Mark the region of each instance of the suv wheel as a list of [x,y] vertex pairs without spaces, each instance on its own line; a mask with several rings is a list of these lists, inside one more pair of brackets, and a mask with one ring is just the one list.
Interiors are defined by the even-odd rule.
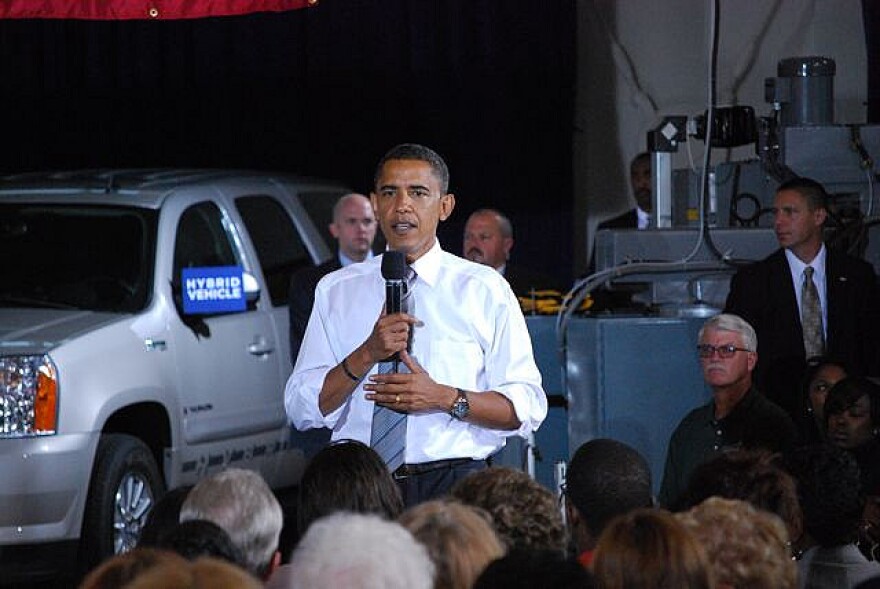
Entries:
[[148,447],[140,440],[132,436],[120,434],[107,434],[102,436],[99,442],[83,520],[81,553],[83,563],[90,568],[109,556],[129,551],[135,547],[148,515],[158,497],[163,493],[164,485],[154,458]]

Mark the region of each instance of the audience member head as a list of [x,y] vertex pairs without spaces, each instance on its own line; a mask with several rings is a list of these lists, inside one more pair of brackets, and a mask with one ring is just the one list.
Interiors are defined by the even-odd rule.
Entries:
[[864,497],[861,491],[859,467],[852,455],[841,448],[827,444],[796,448],[786,456],[785,466],[797,482],[798,495],[804,519],[804,530],[815,543],[826,548],[855,542],[864,505]]
[[546,550],[516,549],[489,564],[473,585],[473,589],[531,589],[550,586],[554,589],[591,589],[596,586],[593,577],[578,561],[567,557],[555,550]]
[[556,550],[563,552],[566,546],[565,528],[555,495],[524,472],[505,467],[493,467],[472,473],[457,483],[450,492],[452,496],[467,504],[483,508],[490,513],[495,528],[509,551],[515,548]]
[[169,490],[156,501],[149,513],[146,523],[142,529],[138,542],[138,546],[155,546],[160,535],[174,528],[179,524],[181,507],[192,486],[188,485],[178,487]]
[[325,446],[314,456],[306,467],[298,487],[297,506],[297,531],[301,537],[313,521],[337,511],[345,511],[359,513],[372,513],[388,519],[396,519],[404,508],[399,489],[383,461],[373,449],[363,443],[352,440],[340,440]]
[[836,383],[829,391],[825,405],[825,410],[828,438],[831,443],[847,450],[854,450],[876,439],[880,433],[880,386],[864,377],[846,377]]
[[681,505],[684,509],[693,508],[712,496],[746,501],[755,507],[777,515],[785,523],[789,536],[793,540],[799,538],[803,528],[802,516],[797,494],[796,483],[792,476],[775,462],[775,456],[766,450],[737,450],[723,453],[697,467],[691,477],[687,488],[683,494]]
[[490,562],[502,556],[505,550],[492,525],[489,514],[478,508],[447,500],[433,500],[415,506],[405,511],[398,520],[407,529],[426,547],[436,568],[434,589],[470,589],[478,576]]
[[79,589],[118,589],[126,586],[134,580],[152,569],[164,566],[179,567],[183,566],[187,563],[181,556],[172,552],[150,547],[138,547],[128,552],[112,556],[88,573],[79,586]]
[[124,589],[261,589],[263,585],[257,579],[241,568],[224,561],[208,557],[203,557],[191,562],[185,562],[180,566],[164,565],[155,567],[145,572],[129,584],[125,585]]
[[425,547],[415,539],[411,533],[398,523],[385,520],[376,515],[339,512],[325,517],[312,523],[292,554],[289,575],[292,589],[322,589],[326,587],[357,587],[363,589],[432,589],[435,568]]
[[609,439],[595,439],[582,444],[574,454],[567,469],[565,494],[566,500],[566,513],[578,550],[582,552],[591,549],[607,524],[612,518],[638,508],[651,507],[653,503],[651,475],[647,461],[636,450],[621,442]]
[[720,587],[759,589],[794,589],[797,583],[797,570],[789,549],[789,536],[781,519],[775,515],[757,508],[745,501],[713,497],[677,516],[690,530],[706,551],[716,584]]
[[350,193],[341,197],[333,207],[333,218],[329,226],[330,233],[338,242],[339,249],[343,255],[357,262],[365,260],[370,251],[378,228],[371,203],[368,197],[362,194]]
[[278,552],[279,539],[283,523],[282,509],[277,499],[261,475],[251,470],[230,468],[203,479],[191,490],[181,508],[180,522],[199,519],[211,521],[225,530],[237,547],[241,550],[249,571],[259,578],[267,578],[279,561]]
[[500,212],[494,209],[479,209],[471,214],[466,223],[464,232],[463,245],[463,255],[469,260],[498,269],[507,263],[514,242],[512,225],[509,219]]
[[634,197],[639,208],[646,212],[651,212],[653,207],[652,194],[651,155],[646,152],[641,152],[634,157],[630,164],[630,181]]
[[618,517],[608,524],[598,540],[593,561],[593,570],[598,586],[607,589],[710,589],[713,585],[707,555],[691,532],[671,514],[661,509],[638,509]]
[[203,556],[217,558],[243,568],[247,568],[242,552],[233,542],[228,533],[218,525],[213,522],[205,520],[190,520],[179,524],[159,535],[155,547],[172,551],[191,561]]
[[751,385],[751,374],[757,362],[757,336],[751,325],[739,316],[732,314],[720,314],[712,317],[705,322],[699,332],[698,347],[704,379],[713,390],[735,390],[744,395]]
[[808,360],[807,368],[804,374],[802,396],[801,400],[806,414],[812,415],[821,432],[825,433],[825,419],[824,408],[828,392],[837,382],[847,376],[847,370],[843,362],[829,357],[819,356]]

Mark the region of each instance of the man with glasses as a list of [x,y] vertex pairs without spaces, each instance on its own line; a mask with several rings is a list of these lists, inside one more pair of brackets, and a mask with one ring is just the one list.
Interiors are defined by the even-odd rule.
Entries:
[[659,500],[663,506],[674,508],[681,492],[685,489],[691,474],[697,466],[725,451],[742,448],[763,448],[774,452],[789,449],[795,438],[795,428],[788,414],[757,391],[752,384],[752,373],[757,362],[757,337],[751,325],[737,315],[721,314],[708,319],[699,332],[697,351],[699,355],[704,379],[712,391],[712,401],[692,411],[679,423],[670,440]]

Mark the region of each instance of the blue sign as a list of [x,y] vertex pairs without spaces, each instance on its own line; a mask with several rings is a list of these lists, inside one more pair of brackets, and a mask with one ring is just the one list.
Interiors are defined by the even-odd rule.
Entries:
[[183,309],[185,314],[205,314],[246,311],[246,302],[242,276],[243,272],[241,266],[223,266],[221,267],[202,267],[186,268],[182,269],[183,299]]

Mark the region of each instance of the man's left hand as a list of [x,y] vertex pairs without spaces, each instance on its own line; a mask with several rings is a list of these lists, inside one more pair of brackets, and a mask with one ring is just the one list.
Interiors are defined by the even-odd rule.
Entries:
[[377,374],[370,376],[370,382],[364,385],[365,390],[370,391],[365,398],[381,405],[403,413],[411,413],[437,411],[448,412],[456,397],[454,388],[436,383],[422,366],[404,350],[400,352],[400,359],[410,372],[402,373]]

